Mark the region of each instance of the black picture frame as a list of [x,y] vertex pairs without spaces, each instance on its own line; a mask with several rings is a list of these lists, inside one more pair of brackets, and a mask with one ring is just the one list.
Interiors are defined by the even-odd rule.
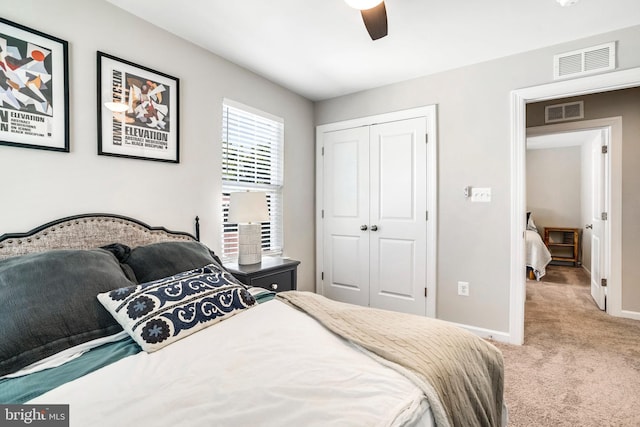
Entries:
[[[97,51],[97,83],[98,151],[99,155],[175,163],[179,163],[179,79],[175,77],[99,51]],[[127,109],[123,112],[113,111],[106,106],[108,102],[115,103]]]
[[0,51],[0,126],[0,145],[64,152],[69,152],[69,107],[68,42],[58,38],[0,17],[0,43],[3,47]]

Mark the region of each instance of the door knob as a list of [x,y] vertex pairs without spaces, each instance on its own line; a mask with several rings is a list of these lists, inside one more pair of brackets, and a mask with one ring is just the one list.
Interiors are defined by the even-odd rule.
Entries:
[[593,225],[592,224],[588,224],[584,227],[587,229],[592,229],[593,227]]
[[376,225],[372,225],[371,227],[371,231],[376,231],[378,230],[378,226]]
[[361,231],[366,231],[368,229],[367,225],[361,225],[360,228]]

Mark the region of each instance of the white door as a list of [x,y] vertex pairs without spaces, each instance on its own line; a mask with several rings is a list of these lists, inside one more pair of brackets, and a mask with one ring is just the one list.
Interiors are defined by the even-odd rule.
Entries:
[[592,227],[591,234],[591,295],[600,309],[605,311],[606,305],[606,290],[602,281],[608,277],[608,267],[607,228],[606,220],[608,201],[608,179],[609,175],[607,154],[609,137],[609,129],[602,129],[600,138],[592,142],[591,152],[592,170],[592,208],[591,223],[586,227]]
[[323,133],[324,154],[323,159],[324,181],[323,208],[324,212],[323,243],[324,295],[335,300],[368,306],[424,315],[426,311],[427,211],[427,176],[426,117]]
[[369,131],[368,127],[355,128],[324,133],[323,143],[324,149],[324,194],[323,198],[324,220],[323,234],[324,284],[323,295],[332,299],[365,306],[369,305]]
[[371,126],[370,151],[370,271],[370,306],[391,310],[424,315],[426,311],[425,287],[426,283],[427,237],[426,199],[427,181],[426,118],[411,119]]

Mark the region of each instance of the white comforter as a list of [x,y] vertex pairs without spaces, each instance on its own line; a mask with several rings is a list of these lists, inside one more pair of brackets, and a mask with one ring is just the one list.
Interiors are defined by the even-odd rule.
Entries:
[[536,279],[539,280],[546,274],[546,266],[551,260],[551,254],[538,233],[531,230],[526,230],[526,265],[533,269]]
[[328,332],[313,319],[274,299],[246,311],[151,354],[139,353],[40,396],[30,403],[57,404],[70,404],[70,426],[235,426],[433,426],[433,420],[427,402],[418,387],[399,373],[378,363],[363,351]]

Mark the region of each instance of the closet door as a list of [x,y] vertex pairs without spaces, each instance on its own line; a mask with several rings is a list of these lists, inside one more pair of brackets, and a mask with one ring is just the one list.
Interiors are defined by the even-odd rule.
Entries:
[[426,299],[425,295],[427,251],[427,175],[426,118],[416,118],[371,126],[370,149],[370,294],[370,306],[384,309],[426,315]]
[[324,295],[332,299],[365,306],[369,305],[369,145],[369,127],[361,127],[324,133],[323,139],[324,153],[324,204],[323,250],[324,268]]

